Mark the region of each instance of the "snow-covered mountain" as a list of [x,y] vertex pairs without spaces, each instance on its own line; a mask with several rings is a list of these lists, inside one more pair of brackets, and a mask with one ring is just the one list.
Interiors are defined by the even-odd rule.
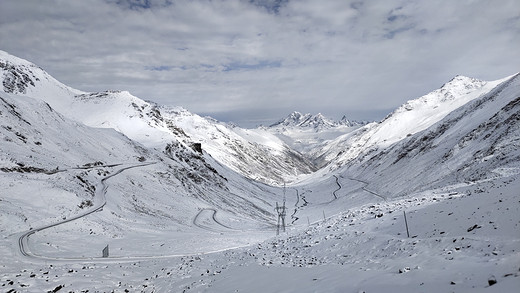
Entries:
[[314,115],[309,113],[305,114],[295,111],[287,116],[286,118],[282,119],[275,123],[269,126],[269,128],[276,129],[299,128],[311,128],[317,132],[326,129],[341,126],[353,127],[368,124],[368,122],[362,121],[350,120],[344,115],[341,120],[337,121],[328,118],[324,116],[320,113]]
[[[422,190],[431,189],[447,183],[454,184],[458,182],[473,182],[494,177],[504,169],[515,168],[520,160],[520,126],[519,122],[520,112],[520,73],[505,79],[483,85],[476,91],[482,93],[467,103],[450,112],[440,120],[419,132],[412,134],[385,148],[375,144],[362,151],[353,159],[345,161],[346,157],[340,155],[335,163],[345,164],[343,171],[369,182],[373,188],[386,192],[390,198]],[[380,124],[397,122],[398,110]],[[486,86],[494,86],[490,90],[482,91]],[[405,126],[408,131],[415,132],[418,128],[411,129]],[[470,87],[475,84],[472,80]],[[470,95],[475,96],[474,91]]]
[[312,153],[316,149],[328,144],[328,142],[342,135],[349,133],[369,122],[350,120],[345,116],[339,121],[335,121],[324,116],[320,113],[315,115],[309,113],[305,114],[298,112],[293,112],[285,118],[267,127],[259,127],[258,129],[268,131],[276,136],[292,148],[305,155],[309,160],[314,161]]
[[279,127],[293,127],[310,128],[314,128],[315,131],[319,131],[320,129],[333,127],[337,125],[337,123],[325,117],[320,113],[313,115],[309,113],[305,114],[300,113],[295,111],[289,115],[285,118],[269,126],[272,128]]
[[[142,100],[124,91],[86,93],[64,86],[35,65],[0,51],[0,236],[0,285],[5,292],[239,292],[373,292],[387,291],[410,292],[513,292],[519,287],[520,183],[520,75],[489,82],[458,76],[437,90],[403,105],[380,122],[363,125],[331,122],[321,115],[295,115],[278,126],[255,129],[243,129],[188,112],[180,107],[166,107]],[[287,231],[276,237],[280,212],[284,212]],[[257,182],[251,178],[278,185],[286,180],[296,180],[284,188]],[[104,247],[110,248],[109,257],[101,257]],[[315,172],[313,163],[323,167]]]
[[[37,67],[9,55],[2,63],[4,86],[0,92],[0,184],[3,188],[2,195],[1,231],[4,236],[39,227],[46,228],[36,237],[51,237],[57,230],[44,227],[60,219],[77,219],[72,226],[80,228],[71,232],[66,224],[57,229],[84,240],[66,249],[84,251],[83,255],[95,255],[97,248],[90,251],[81,245],[92,242],[119,239],[122,243],[145,230],[154,238],[190,237],[193,227],[211,231],[217,211],[230,222],[241,227],[268,227],[272,225],[273,206],[281,191],[247,179],[216,161],[210,154],[195,147],[192,139],[170,120],[164,118],[154,104],[140,100],[126,92],[83,93],[64,86]],[[53,253],[51,249],[66,246],[59,242],[48,246],[44,245],[36,249],[42,254]],[[214,249],[219,247],[219,238],[208,234],[207,243]],[[98,216],[86,219],[82,217],[96,208]],[[200,252],[200,246],[194,250],[186,244],[185,253]],[[85,227],[90,227],[87,235],[96,235],[84,239]],[[104,182],[109,179],[111,183],[109,190]],[[16,84],[12,88],[4,84]]]
[[330,168],[334,169],[346,164],[350,161],[364,156],[369,153],[385,149],[393,144],[424,130],[436,123],[456,109],[473,100],[485,95],[504,82],[512,78],[512,76],[499,80],[487,82],[461,76],[457,76],[439,89],[421,97],[407,102],[394,111],[381,121],[372,123],[360,128],[355,131],[341,136],[323,146],[319,149],[315,149],[313,155],[321,165],[328,163]]
[[72,119],[92,127],[111,128],[148,147],[163,149],[169,144],[173,142],[190,146],[196,143],[201,143],[203,149],[223,164],[249,178],[269,183],[282,185],[284,181],[292,181],[300,175],[310,173],[315,170],[313,165],[300,154],[265,130],[245,130],[221,123],[210,118],[204,118],[177,107],[159,106],[136,97],[125,91],[109,91],[97,93],[87,93],[75,90],[62,84],[34,64],[0,51],[0,72],[4,91],[44,100],[59,112]]
[[[51,173],[60,168],[70,168],[96,162],[112,160],[123,161],[134,161],[147,154],[143,148],[121,134],[111,129],[94,129],[68,119],[53,109],[50,105],[43,101],[21,96],[0,92],[0,114],[2,121],[0,132],[2,136],[2,151],[0,155],[0,164],[4,170],[19,170],[30,169],[39,170],[44,173]],[[127,152],[117,152],[123,149]]]
[[[143,167],[125,171],[136,177],[116,187],[120,193],[112,199],[117,199],[117,204],[112,207],[112,214],[129,210],[135,212],[145,211],[150,218],[166,216],[181,226],[191,224],[191,220],[201,206],[220,207],[232,213],[243,211],[242,220],[252,216],[262,218],[270,214],[271,204],[264,200],[274,195],[264,190],[251,198],[256,185],[231,171],[222,167],[210,156],[174,141],[166,145],[164,149],[149,148],[111,129],[89,127],[63,116],[45,102],[27,97],[0,92],[1,141],[0,170],[4,175],[2,183],[14,188],[23,188],[25,177],[32,182],[42,182],[46,185],[62,187],[70,192],[55,203],[68,206],[59,212],[64,216],[73,215],[81,211],[81,202],[95,201],[95,194],[99,188],[95,182],[125,166]],[[10,201],[19,202],[32,201],[32,197],[25,194]],[[131,194],[145,194],[153,190],[154,195],[149,197],[127,198]],[[12,215],[3,214],[4,219],[11,223],[9,216],[18,217],[19,212]],[[185,208],[180,213],[168,215],[172,209]],[[257,195],[261,195],[261,202],[254,202]],[[154,162],[153,168],[145,167]],[[248,187],[247,191],[242,190],[244,186]],[[65,183],[60,181],[67,177]],[[20,206],[31,206],[27,203]],[[10,180],[15,184],[7,184]]]
[[[128,239],[137,239],[144,233],[149,240],[174,242],[176,238],[184,238],[183,253],[197,253],[227,247],[222,238],[211,233],[203,233],[194,240],[193,229],[212,232],[216,225],[230,230],[271,227],[273,222],[273,205],[281,193],[278,189],[252,182],[218,163],[208,153],[201,153],[182,142],[172,140],[161,149],[141,144],[110,128],[92,128],[61,114],[46,102],[28,97],[0,91],[0,176],[1,196],[0,231],[3,237],[0,241],[2,247],[11,247],[10,237],[20,237],[22,231],[42,231],[32,237],[24,253],[37,258],[42,255],[52,258],[65,254],[72,255],[76,253],[84,257],[97,256],[99,242],[109,242],[130,254],[143,255]],[[2,263],[13,257],[8,249],[2,249],[0,256]],[[154,250],[154,255],[168,254],[171,244]],[[191,246],[188,241],[202,241],[207,246]],[[237,239],[236,245],[244,243],[254,235],[246,238]],[[53,229],[53,224],[63,220],[63,225]],[[225,219],[217,223],[210,220],[218,217]],[[97,211],[93,217],[83,217],[93,212]],[[55,236],[65,232],[67,237]]]
[[370,123],[370,121],[364,120],[358,121],[360,120],[354,120],[348,119],[348,117],[346,115],[342,117],[338,122],[339,125],[342,125],[350,127],[362,126],[366,125]]
[[298,152],[291,149],[288,145],[265,129],[244,129],[225,123],[220,122],[208,117],[202,117],[179,107],[159,107],[160,111],[165,120],[182,130],[191,140],[202,144],[204,150],[211,154],[217,161],[242,174],[249,178],[271,184],[278,185],[295,180],[302,174],[309,174],[315,171],[314,165]]

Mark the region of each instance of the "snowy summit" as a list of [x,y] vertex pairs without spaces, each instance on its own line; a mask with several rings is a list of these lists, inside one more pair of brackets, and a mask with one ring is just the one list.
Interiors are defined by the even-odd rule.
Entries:
[[341,126],[350,126],[348,127],[361,126],[368,123],[367,122],[349,121],[345,115],[340,121],[335,121],[331,119],[327,118],[320,113],[313,115],[309,113],[305,114],[295,111],[289,115],[285,118],[269,126],[271,128],[291,127],[296,128],[312,128],[317,132],[326,129]]

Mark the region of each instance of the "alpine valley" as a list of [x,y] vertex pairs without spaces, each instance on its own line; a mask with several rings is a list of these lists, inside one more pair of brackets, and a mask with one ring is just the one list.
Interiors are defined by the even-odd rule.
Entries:
[[402,105],[379,122],[328,119],[320,114],[293,113],[273,125],[247,129],[194,114],[181,107],[160,105],[136,97],[125,91],[85,92],[65,86],[36,65],[0,50],[0,284],[2,292],[514,292],[520,288],[520,73],[490,82],[458,75],[436,90]]

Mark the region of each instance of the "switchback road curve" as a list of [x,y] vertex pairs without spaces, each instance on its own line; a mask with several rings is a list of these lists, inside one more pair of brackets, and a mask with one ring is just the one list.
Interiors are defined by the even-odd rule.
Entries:
[[192,221],[193,225],[199,227],[199,228],[211,231],[219,231],[215,229],[202,224],[200,218],[201,218],[203,214],[210,213],[212,221],[216,223],[218,225],[229,230],[238,230],[233,228],[222,223],[216,218],[217,210],[213,208],[202,208],[197,214]]
[[62,220],[52,224],[45,225],[40,227],[34,228],[21,234],[18,238],[18,248],[21,254],[24,256],[32,258],[43,258],[34,254],[30,250],[28,241],[30,236],[38,232],[82,218],[100,210],[106,205],[106,194],[107,186],[105,181],[113,177],[118,175],[124,171],[133,168],[148,166],[148,165],[155,164],[155,162],[151,162],[149,163],[139,164],[123,167],[118,170],[114,173],[101,179],[96,186],[95,198],[97,199],[92,208],[88,210],[78,214],[72,217]]

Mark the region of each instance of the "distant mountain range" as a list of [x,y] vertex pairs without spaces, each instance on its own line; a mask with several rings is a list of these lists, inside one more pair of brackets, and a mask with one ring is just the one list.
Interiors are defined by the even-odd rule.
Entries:
[[437,90],[402,105],[380,122],[354,121],[344,117],[337,122],[320,114],[294,112],[272,125],[255,129],[245,129],[193,114],[180,107],[163,106],[144,101],[124,91],[109,91],[97,93],[88,93],[73,89],[61,83],[37,66],[23,59],[1,52],[0,57],[0,68],[2,72],[2,85],[5,92],[42,99],[59,112],[71,119],[92,127],[112,128],[147,147],[162,148],[173,141],[186,147],[200,142],[203,149],[219,162],[247,177],[276,185],[284,181],[292,181],[305,174],[309,174],[327,165],[334,169],[350,164],[369,153],[386,148],[430,127],[461,106],[486,94],[514,76],[492,82],[487,82],[458,75]]
[[325,129],[330,128],[341,126],[352,127],[362,126],[368,124],[368,121],[362,121],[348,120],[345,115],[341,120],[337,121],[327,118],[320,113],[313,115],[309,113],[305,114],[295,111],[289,115],[285,118],[269,126],[272,128],[289,127],[312,128],[318,131]]
[[0,51],[0,68],[2,72],[3,92],[42,99],[61,114],[88,126],[114,129],[146,147],[163,148],[173,142],[188,148],[195,143],[200,143],[205,151],[222,164],[249,178],[272,184],[295,180],[300,176],[311,173],[326,166],[333,170],[360,160],[370,154],[382,151],[391,146],[433,126],[454,110],[496,89],[500,84],[516,79],[516,75],[492,82],[487,82],[458,75],[437,90],[402,105],[380,122],[352,121],[344,117],[337,122],[320,114],[294,112],[268,127],[260,127],[256,129],[245,129],[194,114],[180,107],[163,106],[144,101],[124,91],[109,91],[97,93],[88,93],[73,89],[61,83],[34,64]]

